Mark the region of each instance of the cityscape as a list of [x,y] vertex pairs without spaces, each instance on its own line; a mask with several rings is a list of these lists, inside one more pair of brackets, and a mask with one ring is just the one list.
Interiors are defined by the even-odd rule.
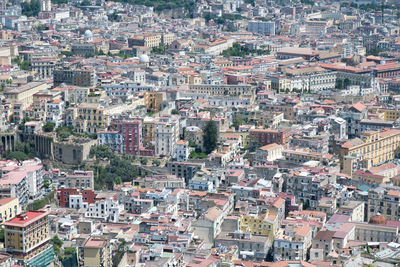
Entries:
[[363,267],[400,267],[400,0],[0,0],[0,267]]

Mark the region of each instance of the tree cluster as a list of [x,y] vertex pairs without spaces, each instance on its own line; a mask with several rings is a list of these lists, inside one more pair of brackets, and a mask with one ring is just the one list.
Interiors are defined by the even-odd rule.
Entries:
[[204,151],[207,155],[208,154],[215,150],[217,146],[218,136],[218,130],[217,125],[215,121],[209,120],[211,121],[208,121],[203,130],[203,143]]
[[54,199],[55,191],[53,191],[51,192],[43,198],[41,199],[39,199],[31,203],[27,206],[27,210],[39,210],[48,205],[55,202],[55,197]]
[[243,57],[249,55],[267,55],[271,52],[269,50],[259,49],[250,49],[244,46],[242,46],[238,43],[234,43],[233,46],[221,52],[224,57],[230,57],[234,56]]
[[119,157],[109,150],[108,146],[101,145],[97,145],[92,147],[90,152],[91,156],[95,156],[97,160],[102,159],[108,159],[110,163],[105,166],[100,165],[96,164],[94,167],[95,188],[96,190],[103,189],[112,189],[114,184],[120,184],[123,182],[129,182],[136,178],[139,174],[137,166],[133,165],[129,159]]
[[159,12],[165,10],[169,10],[179,8],[183,8],[184,10],[190,14],[192,14],[194,9],[194,1],[190,0],[186,1],[187,0],[116,0],[116,1],[124,3],[126,3],[134,5],[142,5],[146,6],[153,7],[155,11]]
[[247,18],[242,16],[238,14],[224,14],[221,16],[220,17],[216,15],[209,12],[205,12],[203,15],[203,17],[207,23],[211,20],[218,24],[224,24],[228,21],[242,20]]
[[40,4],[39,0],[32,0],[29,2],[23,2],[21,5],[22,11],[22,15],[24,15],[28,17],[36,17],[40,11]]
[[31,159],[35,157],[35,154],[31,147],[28,143],[24,144],[20,143],[16,143],[15,150],[16,151],[6,151],[5,154],[6,159],[15,160],[26,160]]

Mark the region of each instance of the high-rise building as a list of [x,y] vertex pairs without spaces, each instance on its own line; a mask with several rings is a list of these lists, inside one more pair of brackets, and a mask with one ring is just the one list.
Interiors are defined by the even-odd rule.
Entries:
[[23,213],[4,223],[5,233],[5,245],[7,252],[11,253],[18,263],[25,266],[46,266],[53,262],[54,256],[54,252],[53,247],[50,243],[49,227],[48,216],[49,212],[45,211],[28,211]]
[[[130,155],[139,155],[140,151],[143,146],[142,129],[142,121],[135,119],[124,119],[120,120],[112,121],[111,129],[118,132],[122,143],[122,153]],[[119,151],[113,151],[116,152],[121,152]]]

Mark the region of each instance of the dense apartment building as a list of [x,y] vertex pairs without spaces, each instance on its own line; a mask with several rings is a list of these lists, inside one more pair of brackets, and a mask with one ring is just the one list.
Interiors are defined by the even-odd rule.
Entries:
[[95,45],[93,44],[72,44],[71,46],[71,50],[74,55],[83,56],[91,56],[95,55],[96,49]]
[[253,33],[271,35],[275,35],[275,22],[269,21],[271,22],[257,21],[249,21],[248,26],[248,31]]
[[129,47],[140,46],[150,47],[151,48],[160,46],[161,42],[162,42],[162,38],[161,34],[155,33],[147,33],[143,34],[140,34],[132,36],[129,38],[128,39],[128,45]]
[[52,245],[50,243],[49,222],[48,218],[49,212],[45,211],[28,211],[23,213],[4,223],[5,235],[5,247],[8,252],[12,254],[15,259],[22,265],[27,266],[46,266],[54,261],[54,253]]
[[256,91],[254,86],[242,84],[238,85],[230,85],[222,84],[218,85],[206,84],[191,84],[193,85],[189,85],[189,89],[190,93],[203,94],[207,96],[244,96],[242,95],[255,96]]
[[237,246],[239,249],[241,255],[246,255],[246,260],[260,261],[264,261],[270,249],[270,240],[268,236],[254,236],[249,233],[235,232],[221,232],[215,239],[215,247],[226,247]]
[[108,240],[102,237],[98,236],[91,236],[86,242],[81,249],[83,254],[84,266],[91,267],[112,267],[112,259],[111,246]]
[[262,101],[259,105],[260,109],[272,112],[281,112],[284,114],[284,118],[288,120],[295,120],[297,113],[297,108],[299,104],[299,100],[285,99],[281,100],[283,101],[276,101],[266,100]]
[[312,228],[308,225],[287,224],[284,228],[280,228],[278,232],[276,233],[274,241],[273,248],[274,261],[291,260],[297,260],[306,261],[308,257],[308,252],[312,244],[312,240],[313,232]]
[[[63,208],[83,208],[83,204],[79,207],[76,205],[81,202],[83,203],[84,202],[88,204],[95,203],[97,194],[91,189],[82,189],[84,190],[73,188],[59,188],[56,193],[59,206]],[[81,201],[76,201],[78,196],[81,198]]]
[[316,208],[320,199],[325,196],[331,196],[333,188],[328,187],[330,183],[334,182],[335,178],[323,175],[314,175],[308,172],[301,172],[301,173],[286,177],[287,189],[287,193],[295,196],[297,201],[303,203],[307,206],[312,208]]
[[379,187],[378,188],[372,189],[368,191],[368,204],[367,219],[368,221],[374,216],[379,214],[384,216],[387,220],[400,221],[400,191],[396,191]]
[[53,81],[55,86],[57,86],[62,83],[66,83],[66,84],[84,87],[90,87],[95,86],[96,81],[95,80],[95,74],[93,70],[87,69],[55,69],[53,73]]
[[78,113],[78,119],[74,123],[74,130],[79,133],[97,133],[99,129],[104,129],[108,127],[110,121],[109,116],[105,114],[105,108],[96,103],[83,103],[78,106],[77,115]]
[[87,189],[94,189],[94,176],[93,171],[75,170],[71,173],[63,173],[55,179],[58,183],[60,187],[70,188]]
[[282,145],[284,146],[288,144],[290,139],[291,133],[290,129],[282,129],[278,130],[272,129],[251,129],[250,132],[250,146],[253,148],[259,148],[259,147],[275,143],[276,144]]
[[97,133],[97,140],[99,145],[104,145],[108,146],[110,150],[114,152],[114,153],[121,154],[123,150],[123,147],[122,136],[120,132],[115,130],[105,130]]
[[56,58],[40,58],[36,59],[32,59],[31,62],[31,67],[32,71],[36,73],[38,79],[42,79],[46,80],[49,79],[53,79],[53,73],[54,69],[58,67],[58,62]]
[[[6,89],[3,93],[7,100],[13,104],[19,104],[20,112],[24,110],[33,103],[33,95],[49,88],[48,84],[44,82],[31,82],[24,85],[16,87],[10,87]],[[22,119],[22,113],[18,114]],[[15,110],[14,113],[16,112]]]
[[363,161],[364,166],[368,168],[394,159],[399,154],[398,149],[400,145],[400,130],[396,129],[385,129],[380,131],[370,131],[362,133],[362,138],[356,138],[348,141],[341,146],[340,153],[340,158],[341,170],[345,173],[352,174],[353,161],[345,156],[355,156],[358,160]]
[[155,131],[154,129],[155,137],[155,154],[158,156],[170,156],[174,158],[176,155],[176,145],[179,138],[179,119],[174,116],[169,117],[164,117],[160,118],[158,122],[155,125]]
[[123,154],[132,155],[139,155],[141,150],[143,146],[142,125],[142,121],[137,119],[122,119],[120,120],[113,120],[110,127],[112,130],[117,131],[120,135],[112,135],[117,138],[120,137],[122,145],[122,151],[115,151]]

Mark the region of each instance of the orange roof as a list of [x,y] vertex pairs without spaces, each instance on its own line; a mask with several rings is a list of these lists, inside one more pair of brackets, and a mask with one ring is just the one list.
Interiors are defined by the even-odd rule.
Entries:
[[389,190],[387,194],[391,196],[398,196],[396,197],[400,196],[400,191],[390,190]]
[[353,104],[351,107],[359,111],[360,112],[366,108],[367,107],[360,102],[356,102],[358,103]]

